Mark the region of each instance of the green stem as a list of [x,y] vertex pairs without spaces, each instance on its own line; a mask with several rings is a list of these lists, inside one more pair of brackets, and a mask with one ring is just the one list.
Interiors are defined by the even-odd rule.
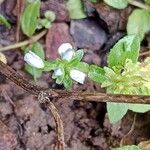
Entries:
[[9,50],[14,49],[25,46],[29,44],[33,43],[37,41],[46,34],[47,30],[44,30],[42,31],[36,35],[33,36],[29,39],[22,42],[16,43],[15,44],[4,47],[0,47],[0,52]]
[[128,0],[128,3],[135,6],[146,10],[150,12],[150,6],[143,3],[139,2],[135,0]]

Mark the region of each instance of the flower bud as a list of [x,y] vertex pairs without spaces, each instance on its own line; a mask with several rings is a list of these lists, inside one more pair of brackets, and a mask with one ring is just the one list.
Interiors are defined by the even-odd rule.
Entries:
[[58,52],[62,58],[63,59],[68,60],[68,61],[72,59],[70,58],[72,58],[74,54],[74,50],[72,49],[72,45],[69,43],[64,43],[58,48]]
[[33,67],[37,68],[41,69],[39,68],[44,68],[44,63],[42,59],[37,55],[31,51],[29,51],[29,52],[25,54],[24,59],[25,62]]
[[85,80],[86,74],[78,70],[74,69],[73,68],[70,72],[70,77],[77,82],[81,83],[82,84],[83,84]]

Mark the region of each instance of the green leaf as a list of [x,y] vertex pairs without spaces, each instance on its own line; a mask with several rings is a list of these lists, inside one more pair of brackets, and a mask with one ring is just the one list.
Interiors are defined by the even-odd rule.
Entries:
[[88,77],[92,80],[98,83],[103,83],[104,82],[106,78],[105,77],[105,72],[102,68],[95,65],[90,65],[89,70]]
[[127,112],[128,110],[128,104],[121,103],[107,102],[107,109],[108,115],[110,122],[114,124],[115,123],[122,119]]
[[83,4],[81,0],[68,0],[67,3],[67,8],[69,12],[70,18],[73,19],[79,19],[86,18],[86,14],[84,12],[83,8]]
[[59,68],[57,66],[57,62],[55,61],[44,61],[44,67],[43,71],[49,72],[47,71],[56,70],[54,69]]
[[0,15],[0,23],[4,24],[6,27],[11,28],[11,25],[10,24],[4,16]]
[[28,5],[25,9],[21,18],[21,26],[24,34],[28,36],[29,37],[31,37],[35,31],[37,27],[38,23],[38,20],[40,8],[40,2],[41,1],[37,0],[32,3],[28,4]]
[[128,0],[104,0],[105,3],[115,8],[120,9],[125,9],[123,8],[127,7],[128,3]]
[[149,12],[143,9],[135,9],[129,17],[128,19],[127,28],[127,33],[130,34],[138,34],[141,40],[144,38],[145,33],[149,32],[150,30],[150,16]]
[[118,148],[112,148],[112,150],[141,150],[138,146],[134,145],[129,145],[131,146],[125,146]]
[[129,110],[132,110],[133,112],[144,113],[148,111],[150,111],[150,104],[129,104],[128,106]]
[[25,53],[29,52],[30,51],[34,52],[36,54],[42,59],[44,60],[45,59],[45,55],[44,50],[42,46],[39,42],[36,42],[34,43],[30,46],[25,49]]
[[43,28],[49,29],[52,25],[52,24],[48,19],[44,18],[45,19],[40,19],[38,23],[38,27],[37,25],[38,29],[40,26],[40,28],[45,27]]
[[87,74],[89,71],[89,65],[87,63],[83,62],[79,62],[75,67],[72,68],[75,69],[76,69]]
[[139,54],[140,46],[140,42],[139,38],[135,35],[130,35],[126,36],[117,42],[114,47],[110,50],[110,52],[108,56],[108,65],[111,69],[114,66],[124,66],[126,59],[131,59],[133,63],[137,62]]
[[28,73],[34,77],[34,80],[36,80],[36,79],[41,77],[42,73],[42,70],[37,69],[27,64],[25,64],[25,69]]
[[71,89],[73,85],[73,81],[72,80],[69,76],[70,75],[66,75],[64,78],[63,82],[64,86],[67,90],[70,90]]
[[82,60],[84,54],[83,50],[79,50],[75,52],[75,54],[69,64],[72,66],[76,66],[75,65]]

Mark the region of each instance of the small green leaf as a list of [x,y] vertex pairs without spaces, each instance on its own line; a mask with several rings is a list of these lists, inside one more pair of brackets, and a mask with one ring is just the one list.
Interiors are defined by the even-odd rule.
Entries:
[[89,71],[89,65],[87,63],[83,62],[79,62],[76,66],[73,67],[73,69],[76,69],[87,74]]
[[114,66],[124,66],[126,59],[131,59],[133,63],[137,62],[139,54],[140,46],[140,41],[138,37],[134,35],[130,35],[126,36],[117,42],[114,47],[110,50],[110,52],[108,56],[108,65],[111,69]]
[[120,9],[125,9],[123,8],[127,7],[128,3],[128,0],[104,0],[105,3],[115,8]]
[[27,64],[25,64],[25,69],[28,73],[34,77],[34,80],[36,80],[36,79],[41,77],[42,73],[42,70],[37,69]]
[[128,106],[130,111],[131,109],[133,112],[144,113],[148,111],[150,111],[150,105],[148,104],[129,104]]
[[84,12],[83,8],[83,4],[81,0],[68,0],[67,3],[67,7],[69,11],[70,18],[73,19],[79,19],[86,18],[86,14]]
[[40,8],[40,2],[41,1],[37,0],[32,3],[28,4],[28,5],[25,9],[22,16],[21,21],[21,26],[24,34],[25,34],[29,37],[31,37],[35,31],[37,27],[38,23],[38,20]]
[[139,148],[139,147],[135,145],[131,145],[129,146],[125,146],[118,148],[112,148],[112,150],[143,150]]
[[11,25],[10,24],[4,16],[0,15],[0,23],[4,24],[6,27],[11,28]]
[[105,80],[105,72],[102,68],[95,65],[90,65],[89,70],[88,77],[92,80],[98,83],[103,83]]
[[127,28],[127,33],[130,34],[137,34],[139,36],[141,40],[144,38],[145,33],[149,32],[150,30],[150,16],[149,12],[143,9],[135,9],[129,17],[128,19]]
[[108,115],[110,122],[114,124],[115,123],[122,119],[127,112],[128,110],[128,104],[118,103],[111,102],[107,102],[107,109]]
[[52,22],[56,19],[56,16],[54,12],[52,11],[46,11],[44,15],[45,15],[45,18]]
[[83,50],[79,50],[75,52],[75,54],[69,64],[75,64],[81,61],[84,55],[84,54]]
[[42,59],[44,60],[45,59],[45,55],[42,45],[38,42],[33,43],[31,46],[30,46],[25,49],[25,53],[29,52],[30,51],[34,52],[36,54]]
[[47,29],[49,29],[52,25],[52,24],[48,19],[44,18],[45,19],[40,19],[39,21],[38,28],[42,28],[43,27]]
[[57,68],[57,64],[56,61],[44,61],[44,67],[43,71],[49,72],[47,71],[55,70]]
[[62,83],[64,79],[64,74],[62,75],[57,77],[56,80],[57,85],[58,84],[62,84]]
[[63,82],[64,86],[67,90],[70,90],[72,88],[73,84],[73,82],[71,78],[70,78],[67,74],[64,78]]

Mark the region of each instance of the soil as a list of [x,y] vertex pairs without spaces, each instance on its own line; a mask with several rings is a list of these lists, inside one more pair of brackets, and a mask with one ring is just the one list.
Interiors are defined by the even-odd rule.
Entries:
[[[57,16],[56,20],[44,39],[44,38],[40,41],[45,49],[46,57],[53,59],[58,58],[57,49],[63,42],[70,42],[77,48],[84,48],[85,54],[84,59],[88,64],[106,65],[106,59],[108,51],[116,42],[119,39],[126,33],[125,29],[128,16],[134,8],[130,6],[123,10],[119,10],[113,9],[103,3],[101,3],[94,5],[88,1],[84,1],[84,6],[88,15],[88,20],[80,20],[73,21],[69,19],[69,15],[63,0],[43,0],[41,8],[41,17],[44,11],[50,9],[54,11]],[[47,108],[43,105],[40,105],[34,96],[28,93],[2,76],[0,76],[0,150],[54,150],[56,147],[56,140],[55,123],[51,114]],[[65,136],[66,150],[109,150],[113,147],[118,147],[122,138],[128,133],[132,125],[135,113],[129,111],[127,114],[121,121],[113,125],[109,121],[106,110],[106,103],[86,102],[81,102],[62,99],[54,103],[58,110],[63,121]],[[0,11],[9,21],[12,25],[12,29],[8,29],[4,26],[0,26],[0,46],[6,46],[15,43],[16,25],[17,27],[16,20],[17,15],[16,12],[16,0],[5,0],[0,6]],[[137,144],[142,141],[147,141],[150,137],[150,113],[146,113],[144,114],[137,114],[136,124],[132,133],[124,139],[124,144]],[[30,81],[34,83],[33,79],[24,69],[23,53],[20,50],[17,49],[4,52],[7,58],[9,67],[10,66]],[[35,83],[47,88],[63,89],[63,86],[57,85],[55,83],[51,78],[51,73],[46,73]],[[100,91],[102,90],[99,85],[90,81],[86,81],[84,85],[75,84],[73,90],[76,91],[76,89],[86,91]],[[77,35],[86,23],[86,29],[90,32],[83,31],[81,36],[84,40],[80,41],[80,35]],[[24,40],[24,37],[20,32],[20,40]],[[95,30],[90,30],[91,26],[95,27]],[[96,31],[97,35],[94,37]],[[90,22],[90,20],[95,20]]]

